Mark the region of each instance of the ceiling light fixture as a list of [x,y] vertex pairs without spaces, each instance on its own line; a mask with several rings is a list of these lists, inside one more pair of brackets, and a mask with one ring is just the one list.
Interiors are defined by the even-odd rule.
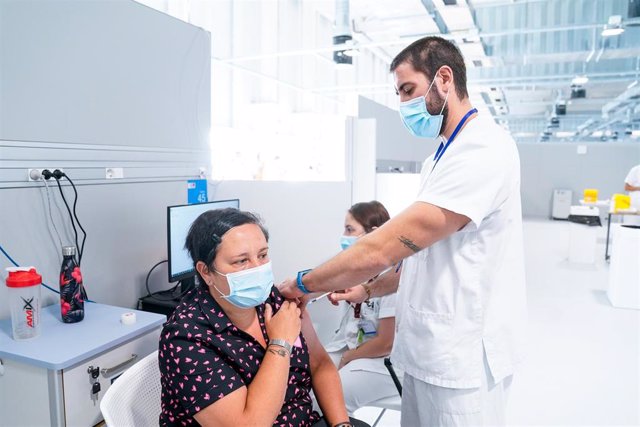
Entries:
[[575,136],[575,132],[567,131],[560,131],[555,133],[555,136],[559,138],[564,138],[571,137]]
[[588,83],[589,79],[586,75],[577,75],[572,79],[571,84],[575,86],[581,86],[587,83]]
[[347,50],[353,50],[349,10],[349,0],[336,0],[335,5],[335,30],[333,38],[333,45],[338,46],[343,45],[344,49],[333,51],[333,60],[339,68],[352,66],[352,55],[346,53]]
[[605,37],[617,36],[621,34],[625,31],[622,25],[622,19],[621,15],[613,15],[610,16],[607,24],[605,25],[601,34],[604,38]]
[[344,55],[351,57],[356,57],[361,55],[361,53],[359,49],[355,48],[352,47],[352,48],[342,51]]

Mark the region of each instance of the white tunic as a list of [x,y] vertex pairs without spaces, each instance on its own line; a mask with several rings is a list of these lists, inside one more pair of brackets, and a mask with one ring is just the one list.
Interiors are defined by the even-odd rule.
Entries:
[[[625,179],[625,183],[635,187],[640,187],[640,164],[632,168],[627,175]],[[640,209],[640,191],[628,191],[631,198],[631,206],[637,208],[635,209]]]
[[453,388],[474,388],[480,386],[483,372],[483,345],[491,373],[496,382],[512,374],[522,357],[526,310],[520,190],[520,163],[516,145],[511,136],[488,117],[479,116],[469,122],[451,144],[435,168],[432,155],[424,162],[417,201],[429,203],[466,216],[472,220],[463,229],[404,260],[400,282],[396,318],[397,331],[392,354],[392,361],[415,379],[439,386]]
[[[361,304],[360,318],[354,318],[354,308],[349,303],[347,309],[343,317],[339,328],[336,332],[331,342],[325,346],[327,352],[342,352],[347,349],[354,349],[377,335],[375,334],[364,334],[360,331],[361,327],[361,322],[370,322],[377,332],[380,319],[394,317],[396,308],[396,293],[377,298],[372,298],[367,302]],[[389,373],[383,362],[383,358],[365,358],[360,360],[357,364],[351,363],[344,368],[355,369],[384,374]]]

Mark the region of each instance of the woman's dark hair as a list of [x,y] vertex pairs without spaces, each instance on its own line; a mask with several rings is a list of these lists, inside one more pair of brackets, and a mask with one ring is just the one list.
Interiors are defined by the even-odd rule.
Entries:
[[[225,208],[207,211],[203,213],[194,221],[189,230],[184,247],[189,253],[195,266],[199,260],[204,262],[207,267],[211,269],[219,245],[224,234],[235,227],[247,224],[254,224],[259,226],[268,242],[269,236],[268,232],[262,224],[260,219],[254,214],[233,208]],[[203,279],[196,270],[200,283],[204,283]]]
[[374,227],[379,227],[391,218],[384,205],[377,201],[371,201],[369,202],[363,202],[354,204],[348,211],[358,223],[364,227],[366,234],[372,231]]
[[439,37],[429,36],[418,40],[414,42],[401,51],[392,61],[390,67],[390,72],[394,72],[399,65],[406,62],[410,63],[414,69],[424,74],[430,82],[432,81],[436,73],[442,66],[447,65],[452,69],[456,93],[460,99],[468,98],[466,68],[463,56],[454,43]]

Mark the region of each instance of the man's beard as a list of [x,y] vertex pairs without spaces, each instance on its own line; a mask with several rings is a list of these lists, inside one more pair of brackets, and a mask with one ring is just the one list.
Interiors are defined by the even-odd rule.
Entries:
[[[434,90],[434,96],[429,103],[427,109],[430,115],[440,115],[442,110],[443,119],[442,122],[442,126],[440,130],[440,134],[442,134],[446,128],[448,116],[448,105],[445,105],[445,98],[440,96],[437,90]],[[442,108],[444,104],[444,109]]]

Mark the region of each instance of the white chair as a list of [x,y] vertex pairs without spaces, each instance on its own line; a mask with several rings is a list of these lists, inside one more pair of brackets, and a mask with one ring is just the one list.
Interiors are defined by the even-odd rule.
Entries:
[[382,408],[382,410],[372,425],[372,427],[376,427],[382,418],[388,408],[389,409],[399,411],[401,411],[401,397],[398,395],[380,399],[376,401],[368,403],[367,406],[373,407]]
[[372,426],[372,427],[376,427],[385,413],[387,409],[393,409],[391,410],[401,411],[401,405],[402,385],[396,374],[389,356],[384,359],[384,364],[388,371],[398,391],[398,395],[384,398],[370,403],[367,406],[383,408]]
[[136,363],[127,370],[109,387],[100,404],[100,408],[107,426],[112,427],[157,426],[159,422],[159,417],[161,410],[161,385],[157,350]]

